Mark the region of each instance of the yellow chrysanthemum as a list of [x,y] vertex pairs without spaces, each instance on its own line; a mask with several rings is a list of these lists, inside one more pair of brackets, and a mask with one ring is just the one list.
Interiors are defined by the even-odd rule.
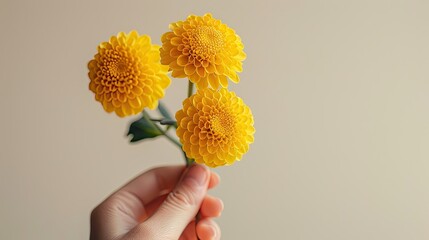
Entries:
[[218,89],[219,85],[226,88],[228,85],[227,77],[236,83],[240,82],[237,73],[242,71],[242,61],[246,58],[246,54],[242,51],[244,47],[239,36],[230,28],[219,20],[213,18],[211,14],[205,14],[203,17],[191,15],[186,20],[170,24],[170,32],[165,33],[162,37],[161,59],[161,63],[169,66],[173,77],[180,78],[188,77],[190,81],[196,84],[198,89],[207,88],[209,84],[213,89]]
[[146,107],[153,109],[157,107],[158,100],[164,96],[164,91],[169,85],[171,81],[167,75],[168,67],[164,66],[160,63],[159,48],[161,47],[152,44],[149,36],[145,35],[139,36],[135,30],[127,34],[121,32],[116,36],[112,36],[108,42],[101,43],[98,47],[98,52],[88,64],[90,81],[89,88],[95,95],[96,100],[99,101],[107,112],[115,112],[118,116],[122,117],[140,113]]
[[211,167],[229,165],[241,159],[242,155],[248,151],[249,146],[254,140],[253,135],[255,131],[253,126],[254,122],[250,108],[244,104],[241,98],[237,97],[235,93],[223,88],[219,90],[215,90],[209,88],[197,90],[197,93],[184,100],[183,104],[183,108],[176,113],[176,118],[178,125],[176,132],[183,146],[182,147],[188,158],[194,159],[198,163],[203,163]]

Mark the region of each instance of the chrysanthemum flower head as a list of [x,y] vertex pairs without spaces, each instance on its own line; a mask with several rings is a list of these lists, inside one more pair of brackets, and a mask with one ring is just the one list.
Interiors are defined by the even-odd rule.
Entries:
[[176,132],[182,144],[182,147],[188,158],[194,159],[198,163],[203,163],[211,167],[229,165],[241,159],[242,155],[248,151],[250,143],[254,141],[253,135],[255,131],[253,126],[254,122],[250,108],[246,106],[241,98],[237,97],[235,93],[231,92],[224,88],[217,90],[208,88],[199,90],[193,95],[183,101],[183,108],[176,113],[176,118],[178,125]]
[[162,37],[161,59],[161,63],[169,66],[173,77],[180,78],[189,78],[190,81],[196,84],[198,89],[202,89],[210,86],[214,89],[218,89],[220,85],[225,88],[228,86],[228,78],[237,84],[239,81],[239,77],[237,73],[242,71],[242,61],[247,57],[243,50],[244,47],[239,36],[230,28],[219,20],[213,18],[211,14],[206,14],[203,16],[190,15],[186,20],[170,24],[170,32],[165,33]]
[[146,107],[153,109],[157,107],[158,100],[164,96],[164,90],[170,85],[170,80],[167,75],[168,67],[164,66],[160,63],[159,48],[161,47],[151,44],[150,36],[144,35],[140,36],[135,30],[127,34],[121,32],[116,36],[112,36],[108,42],[101,43],[98,47],[98,52],[88,64],[90,82],[89,89],[95,93],[96,100],[99,101],[107,112],[114,112],[121,117],[132,115],[139,113]]

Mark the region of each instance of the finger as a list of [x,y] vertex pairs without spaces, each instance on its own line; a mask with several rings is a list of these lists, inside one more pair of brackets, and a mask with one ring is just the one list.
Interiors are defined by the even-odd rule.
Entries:
[[[168,195],[169,194],[165,194],[160,196],[144,206],[145,210],[143,215],[139,217],[139,222],[143,222],[145,220],[149,217],[153,215],[153,214],[159,207],[161,205]],[[213,172],[210,172],[210,177],[209,188],[212,187],[212,188],[218,185],[220,181],[219,175]],[[218,215],[211,215],[208,217],[216,217],[220,215],[218,212]],[[215,206],[216,209],[219,209],[219,206]],[[220,208],[223,209],[223,203],[221,202],[222,207]]]
[[204,217],[219,217],[224,208],[224,205],[221,199],[211,196],[207,195],[203,200],[200,210],[201,216]]
[[148,204],[144,206],[145,210],[144,213],[139,220],[139,223],[144,221],[148,218],[154,214],[159,207],[165,200],[167,198],[168,194],[165,194],[157,198]]
[[197,239],[196,230],[196,223],[195,221],[191,221],[187,226],[180,237],[179,240],[199,240]]
[[172,192],[168,196],[164,202],[152,216],[146,221],[137,226],[133,236],[138,236],[157,237],[160,239],[178,239],[186,227],[195,217],[201,205],[203,199],[206,194],[210,177],[210,171],[202,165],[194,164],[184,173],[183,177]]
[[213,172],[211,172],[210,180],[208,188],[211,189],[217,186],[220,182],[220,177],[217,173]]
[[200,240],[219,240],[221,237],[221,231],[219,227],[216,222],[209,218],[203,218],[197,223],[196,227],[196,231]]

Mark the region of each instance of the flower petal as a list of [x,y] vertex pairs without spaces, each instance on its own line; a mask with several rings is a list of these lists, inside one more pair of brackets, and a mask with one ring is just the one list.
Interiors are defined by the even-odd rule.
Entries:
[[180,55],[177,60],[177,64],[182,67],[187,65],[188,63],[188,56],[184,55]]
[[196,70],[196,68],[193,64],[189,64],[185,66],[184,70],[185,74],[189,76],[194,74]]

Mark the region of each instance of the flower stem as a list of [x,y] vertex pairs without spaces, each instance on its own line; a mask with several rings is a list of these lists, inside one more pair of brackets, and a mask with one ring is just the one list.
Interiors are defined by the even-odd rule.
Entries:
[[167,133],[167,131],[164,131],[160,126],[155,123],[156,121],[157,123],[158,119],[152,119],[150,115],[145,111],[143,111],[143,117],[149,122],[158,130],[161,132],[163,136],[165,136],[168,140],[174,144],[182,151],[186,164],[187,167],[191,165],[194,161],[193,159],[188,158],[182,148],[182,144],[176,139]]
[[[188,98],[192,96],[193,94],[194,87],[194,83],[190,81],[188,81],[188,95],[187,93]],[[195,161],[192,159],[186,157],[186,153],[183,154],[185,154],[186,162],[186,166],[188,167],[192,165]]]
[[143,117],[148,121],[153,124],[153,126],[159,130],[162,134],[163,135],[174,144],[181,149],[182,149],[182,144],[176,139],[171,136],[159,126],[155,123],[151,119],[150,115],[145,111],[143,113]]
[[160,129],[165,137],[181,149],[182,149],[182,145],[179,141],[168,134],[166,132],[162,131],[162,129],[158,126],[156,125],[158,129]]
[[188,96],[187,94],[188,97],[192,96],[193,92],[194,82],[193,84],[190,80],[188,83]]

